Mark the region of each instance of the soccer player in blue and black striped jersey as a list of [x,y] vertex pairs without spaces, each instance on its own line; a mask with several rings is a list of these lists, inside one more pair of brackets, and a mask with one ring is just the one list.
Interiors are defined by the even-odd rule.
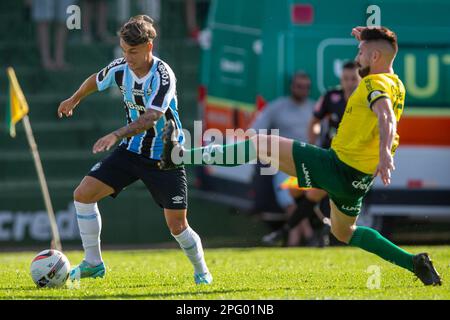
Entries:
[[86,277],[104,277],[106,269],[102,259],[100,248],[101,217],[96,202],[107,196],[116,197],[122,189],[140,179],[147,187],[155,200],[164,210],[164,214],[170,231],[194,266],[194,279],[197,284],[208,284],[212,282],[212,277],[205,262],[201,240],[195,231],[190,228],[187,221],[187,186],[185,169],[181,166],[168,171],[160,170],[158,166],[163,148],[162,135],[166,121],[173,120],[179,130],[178,142],[183,143],[184,139],[178,113],[176,86],[176,78],[169,65],[152,54],[153,40],[156,36],[152,18],[145,15],[139,15],[130,19],[119,31],[120,43],[124,57],[113,61],[101,71],[90,76],[70,98],[62,102],[58,109],[59,117],[72,115],[75,108],[85,97],[96,91],[102,91],[116,84],[122,93],[127,124],[98,140],[93,147],[93,153],[107,151],[117,143],[120,143],[111,154],[93,167],[74,192],[74,200],[80,232],[85,253],[85,258],[80,264],[71,270],[71,278]]

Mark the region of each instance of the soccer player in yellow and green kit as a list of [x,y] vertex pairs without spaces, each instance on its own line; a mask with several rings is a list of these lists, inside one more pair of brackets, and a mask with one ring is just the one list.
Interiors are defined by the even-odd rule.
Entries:
[[[363,199],[378,174],[385,185],[390,184],[391,171],[395,169],[393,156],[399,143],[399,137],[395,130],[403,112],[405,97],[405,88],[393,69],[393,62],[398,50],[397,38],[394,32],[384,27],[357,27],[352,30],[352,34],[359,42],[359,51],[356,60],[362,80],[347,102],[344,115],[330,149],[324,149],[302,142],[273,135],[269,136],[258,134],[253,135],[249,139],[235,144],[221,145],[211,145],[206,147],[186,150],[171,137],[176,128],[173,123],[168,122],[165,129],[164,148],[160,166],[167,169],[177,165],[174,155],[181,154],[184,164],[190,164],[199,151],[202,159],[218,159],[217,155],[221,155],[226,161],[214,164],[225,166],[234,166],[257,159],[298,178],[299,187],[324,189],[329,194],[331,211],[331,231],[338,240],[375,254],[388,261],[411,271],[426,285],[441,285],[440,277],[427,253],[412,254],[398,247],[372,228],[357,226],[356,221],[361,209]],[[244,161],[238,151],[245,150]],[[209,163],[204,160],[200,164]]]

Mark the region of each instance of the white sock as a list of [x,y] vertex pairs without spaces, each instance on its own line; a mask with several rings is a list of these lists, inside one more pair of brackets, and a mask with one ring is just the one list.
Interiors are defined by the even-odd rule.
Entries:
[[83,246],[85,253],[85,261],[89,263],[90,265],[95,266],[103,262],[100,249],[100,236],[102,223],[100,214],[98,208],[97,203],[86,204],[74,201],[75,206],[77,215],[77,219],[81,237]]
[[194,273],[197,274],[205,273],[209,272],[204,258],[204,254],[202,245],[201,240],[197,233],[189,227],[178,235],[172,235],[177,241],[184,252],[191,262],[194,268]]

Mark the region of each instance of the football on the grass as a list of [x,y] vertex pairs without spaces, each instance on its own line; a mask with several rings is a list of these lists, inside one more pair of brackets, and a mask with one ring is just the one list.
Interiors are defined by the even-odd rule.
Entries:
[[58,250],[48,249],[37,254],[32,261],[30,270],[32,278],[35,283],[39,288],[48,287],[60,287],[64,285],[68,278],[70,270],[70,262],[64,254]]

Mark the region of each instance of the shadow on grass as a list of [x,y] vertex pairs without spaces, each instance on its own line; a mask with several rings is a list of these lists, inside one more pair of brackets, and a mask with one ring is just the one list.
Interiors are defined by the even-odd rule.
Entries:
[[[251,289],[225,290],[213,290],[191,291],[168,293],[149,293],[127,294],[121,293],[100,295],[96,294],[88,295],[82,295],[83,290],[77,289],[79,290],[69,290],[75,294],[79,291],[80,295],[76,297],[66,296],[68,297],[61,296],[47,295],[31,296],[15,298],[19,300],[25,299],[44,300],[98,300],[107,299],[105,300],[114,299],[155,299],[174,298],[186,295],[195,296],[214,294],[234,293],[251,291]],[[14,299],[13,297],[8,299]]]

